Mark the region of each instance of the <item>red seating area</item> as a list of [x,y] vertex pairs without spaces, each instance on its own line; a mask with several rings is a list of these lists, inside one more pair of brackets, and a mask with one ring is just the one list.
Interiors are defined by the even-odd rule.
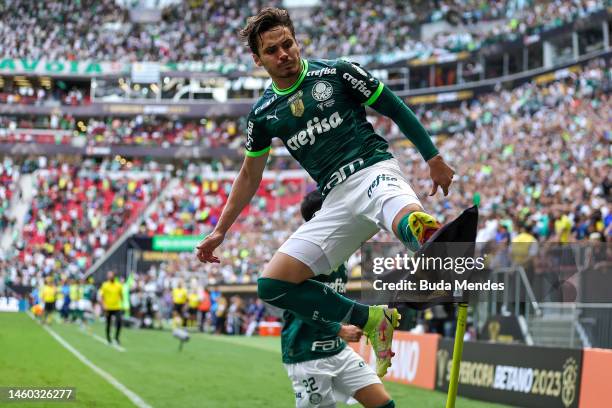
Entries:
[[[201,234],[207,231],[218,222],[221,212],[229,196],[233,181],[228,179],[212,180],[193,177],[182,181],[180,186],[172,191],[170,198],[161,203],[159,208],[142,224],[140,232],[151,236],[156,234],[181,235]],[[307,187],[307,181],[303,178],[288,178],[282,180],[264,179],[251,203],[246,207],[238,221],[237,230],[245,227],[244,222],[247,217],[266,218],[277,212],[300,203]]]
[[76,166],[62,164],[61,166],[42,170],[37,174],[36,185],[37,192],[34,198],[29,216],[23,231],[24,247],[19,256],[21,261],[28,265],[34,264],[40,268],[48,267],[53,270],[68,268],[72,272],[87,269],[117,239],[159,192],[164,183],[149,177],[138,179],[119,173],[100,174],[94,170],[85,171]]

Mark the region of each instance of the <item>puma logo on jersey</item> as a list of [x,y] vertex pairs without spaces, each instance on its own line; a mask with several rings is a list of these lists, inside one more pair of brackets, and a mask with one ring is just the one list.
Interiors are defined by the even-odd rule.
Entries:
[[329,118],[320,119],[315,117],[307,122],[307,128],[300,131],[287,140],[287,147],[292,150],[295,151],[306,145],[313,145],[316,140],[316,136],[327,132],[338,127],[343,122],[342,118],[338,112],[334,112]]
[[269,114],[266,116],[266,120],[274,119],[279,120],[279,118],[277,116],[277,112],[275,109],[273,116],[272,114]]

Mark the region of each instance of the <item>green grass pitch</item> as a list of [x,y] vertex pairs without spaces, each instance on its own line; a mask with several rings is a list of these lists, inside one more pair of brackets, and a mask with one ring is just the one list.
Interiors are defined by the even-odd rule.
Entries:
[[[216,336],[194,334],[181,353],[178,349],[178,341],[168,332],[140,330],[123,330],[122,345],[127,351],[122,352],[101,342],[72,324],[53,324],[51,328],[92,363],[109,374],[153,407],[257,408],[284,408],[294,406],[293,393],[280,359],[279,338]],[[77,402],[19,403],[10,405],[20,408],[61,407],[129,407],[134,406],[128,398],[63,347],[36,322],[23,313],[0,313],[0,386],[43,387],[75,387]],[[399,407],[444,407],[446,394],[387,382],[386,386]],[[457,408],[503,407],[499,405],[458,398]],[[96,324],[92,333],[104,338],[102,325]]]

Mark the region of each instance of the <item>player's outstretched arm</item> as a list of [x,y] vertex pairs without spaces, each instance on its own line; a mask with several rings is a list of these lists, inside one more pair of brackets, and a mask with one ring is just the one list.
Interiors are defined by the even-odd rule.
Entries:
[[223,242],[225,235],[243,209],[248,205],[255,194],[261,181],[266,162],[268,157],[268,153],[255,157],[246,156],[239,173],[232,186],[231,193],[214,230],[196,246],[196,253],[199,260],[204,263],[210,262],[219,263],[219,259],[213,255],[213,251]]
[[405,136],[413,143],[430,167],[430,176],[433,182],[433,186],[430,195],[434,195],[439,186],[442,188],[444,195],[447,195],[455,171],[446,163],[440,155],[431,138],[426,130],[412,111],[406,104],[391,91],[385,87],[380,94],[376,101],[370,105],[374,109],[378,112],[392,119],[397,125]]

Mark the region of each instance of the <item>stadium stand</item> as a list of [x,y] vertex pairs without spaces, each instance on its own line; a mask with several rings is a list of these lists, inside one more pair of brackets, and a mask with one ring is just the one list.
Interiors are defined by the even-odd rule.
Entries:
[[6,157],[0,164],[0,236],[4,229],[10,225],[13,221],[12,217],[7,213],[13,196],[17,190],[17,184],[20,174],[19,169],[16,167],[11,158]]
[[157,195],[163,187],[166,180],[163,174],[150,172],[126,173],[119,171],[106,171],[92,164],[84,163],[79,165],[50,161],[44,165],[45,160],[40,160],[43,164],[34,174],[34,187],[35,193],[24,225],[22,238],[15,245],[20,249],[15,264],[8,269],[26,281],[39,274],[44,275],[57,272],[80,275],[124,232],[143,210]]
[[[148,235],[200,235],[216,225],[231,190],[232,180],[228,179],[206,179],[199,176],[194,176],[183,179],[177,188],[170,192],[165,201],[161,204],[159,209],[146,218],[140,230]],[[288,208],[300,203],[305,192],[306,182],[304,178],[292,178],[279,180],[263,179],[251,205],[246,208],[243,214],[245,221],[238,224],[238,229],[252,230],[263,226],[257,223],[253,224],[254,219],[263,219],[272,214],[281,214]]]
[[[161,21],[150,24],[135,23],[130,20],[128,11],[121,8],[113,0],[72,2],[56,1],[44,2],[32,7],[28,1],[12,0],[0,5],[0,56],[20,58],[42,58],[71,60],[148,61],[171,62],[209,60],[221,64],[238,62],[249,67],[253,66],[250,56],[245,53],[236,35],[246,18],[264,5],[261,1],[182,1],[163,9]],[[437,7],[430,7],[427,1],[413,7],[399,0],[373,1],[358,1],[359,8],[368,12],[358,12],[345,1],[335,0],[316,7],[311,11],[312,18],[296,20],[296,30],[306,55],[330,58],[351,55],[364,55],[414,53],[424,54],[453,52],[479,49],[483,44],[513,38],[513,34],[533,34],[604,8],[607,0],[554,1],[527,0],[523,1],[470,2],[448,1],[435,2]],[[430,42],[417,41],[418,24],[454,18],[469,24],[463,29],[441,32]],[[489,32],[479,34],[470,28],[469,23],[496,20],[494,28]],[[265,6],[279,6],[281,2],[265,2]]]
[[240,130],[244,129],[244,118],[182,119],[140,115],[127,119],[115,117],[99,118],[75,118],[69,115],[57,115],[45,116],[22,115],[18,116],[0,116],[0,142],[12,143],[25,142],[60,144],[71,144],[74,135],[87,137],[86,144],[94,146],[122,145],[173,146],[183,146],[224,147],[237,148],[242,142]]

